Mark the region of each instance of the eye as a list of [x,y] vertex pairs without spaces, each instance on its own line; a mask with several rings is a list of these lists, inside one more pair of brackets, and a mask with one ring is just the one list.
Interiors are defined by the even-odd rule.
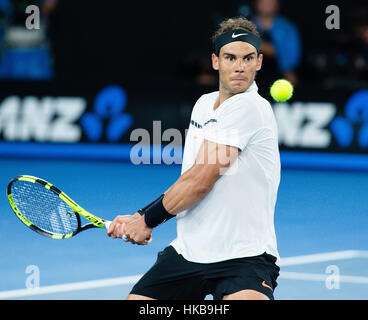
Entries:
[[233,56],[227,56],[224,58],[230,61],[232,61],[236,58]]
[[249,56],[245,58],[247,60],[245,61],[250,61],[254,59],[254,56],[252,55],[250,56]]

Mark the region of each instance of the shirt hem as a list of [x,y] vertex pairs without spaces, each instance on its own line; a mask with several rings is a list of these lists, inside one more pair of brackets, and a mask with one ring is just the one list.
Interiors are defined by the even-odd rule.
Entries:
[[261,255],[266,252],[266,253],[271,255],[273,256],[277,259],[276,264],[278,263],[280,258],[278,254],[275,256],[275,254],[266,249],[255,249],[251,251],[248,251],[228,256],[219,258],[207,259],[203,260],[199,259],[194,259],[190,257],[188,257],[184,251],[180,249],[175,241],[174,241],[170,243],[170,244],[180,256],[181,254],[185,260],[195,263],[200,263],[205,264],[214,263],[231,260],[234,259],[252,257],[256,256]]

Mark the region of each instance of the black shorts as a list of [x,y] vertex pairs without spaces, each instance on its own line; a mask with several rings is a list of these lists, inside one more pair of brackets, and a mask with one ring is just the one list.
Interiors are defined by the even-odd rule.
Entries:
[[212,295],[214,300],[220,300],[223,296],[247,289],[255,290],[264,294],[270,299],[274,299],[273,293],[277,285],[276,280],[279,274],[279,267],[275,264],[276,258],[270,254],[264,253],[258,256],[233,259],[225,261],[213,263],[196,263],[188,261],[171,246],[167,246],[164,250],[159,252],[156,262],[151,268],[137,283],[133,288],[130,293],[149,297],[160,300],[204,300],[207,295]]

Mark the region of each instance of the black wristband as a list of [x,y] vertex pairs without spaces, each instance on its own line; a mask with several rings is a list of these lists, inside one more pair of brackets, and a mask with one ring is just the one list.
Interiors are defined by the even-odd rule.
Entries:
[[145,223],[146,223],[148,227],[153,228],[162,223],[174,217],[175,216],[171,214],[167,212],[167,211],[164,207],[162,201],[164,197],[164,193],[160,197],[155,200],[145,207],[137,211],[142,215],[144,215]]

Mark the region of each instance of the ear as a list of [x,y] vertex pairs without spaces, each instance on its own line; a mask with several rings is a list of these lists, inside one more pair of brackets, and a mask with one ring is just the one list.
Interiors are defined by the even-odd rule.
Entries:
[[260,53],[258,56],[257,61],[256,71],[257,71],[261,70],[263,59],[263,54]]
[[219,70],[219,58],[213,53],[211,57],[212,61],[212,66],[214,70]]

